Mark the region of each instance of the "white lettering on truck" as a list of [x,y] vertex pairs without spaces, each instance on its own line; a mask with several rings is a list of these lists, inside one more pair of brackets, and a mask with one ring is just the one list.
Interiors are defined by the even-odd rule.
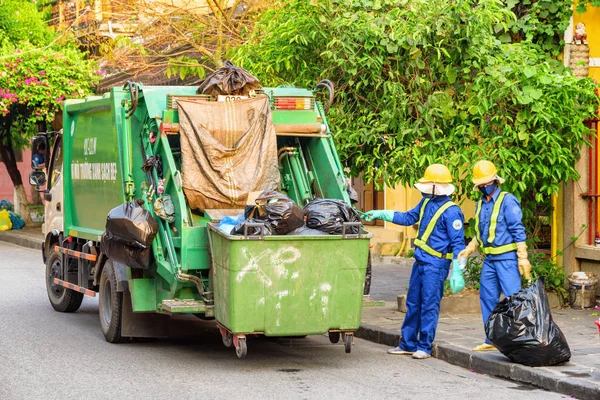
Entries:
[[96,154],[96,139],[97,138],[94,137],[90,138],[84,138],[84,155],[92,155]]
[[81,163],[72,163],[71,167],[72,179],[75,180],[87,180],[110,181],[116,181],[117,169],[116,162],[108,163],[92,163],[85,162]]
[[[71,166],[72,180],[85,180],[108,181],[116,181],[117,175],[117,167],[116,162],[95,163],[85,162],[74,162]],[[86,156],[95,155],[97,149],[96,145],[98,140],[95,136],[90,138],[84,138],[83,149],[83,155]]]

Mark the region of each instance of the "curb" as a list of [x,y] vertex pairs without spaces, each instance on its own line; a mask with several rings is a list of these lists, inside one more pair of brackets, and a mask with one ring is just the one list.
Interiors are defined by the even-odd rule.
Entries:
[[27,237],[26,236],[10,234],[4,232],[0,232],[0,241],[11,243],[20,246],[37,250],[41,250],[42,240],[38,240]]
[[[591,383],[577,378],[561,377],[555,373],[539,368],[529,367],[506,361],[506,358],[499,353],[474,353],[469,350],[443,342],[433,343],[432,356],[449,363],[475,372],[499,377],[517,382],[528,384],[550,391],[567,395],[571,395],[581,400],[595,400],[600,399],[600,386]],[[400,339],[398,331],[388,330],[372,325],[361,325],[355,333],[356,337],[392,347],[397,346]]]

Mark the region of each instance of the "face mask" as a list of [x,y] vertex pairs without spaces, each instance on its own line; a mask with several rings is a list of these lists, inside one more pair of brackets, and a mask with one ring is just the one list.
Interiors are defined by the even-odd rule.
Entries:
[[425,198],[429,198],[429,199],[434,197],[435,195],[435,185],[433,185],[432,192],[431,194],[422,192],[421,193],[424,199]]
[[479,187],[479,189],[484,195],[489,196],[494,193],[497,188],[497,183],[496,183],[491,184],[491,185],[483,187],[484,186]]

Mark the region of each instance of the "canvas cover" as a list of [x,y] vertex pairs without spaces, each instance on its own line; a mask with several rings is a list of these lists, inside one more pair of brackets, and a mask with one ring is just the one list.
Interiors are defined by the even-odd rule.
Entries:
[[249,192],[266,190],[279,190],[280,176],[278,167],[276,135],[272,120],[268,96],[259,96],[250,99],[227,102],[204,102],[196,103],[182,100],[178,102],[182,158],[182,178],[184,193],[190,207],[203,211],[207,209],[244,208]]

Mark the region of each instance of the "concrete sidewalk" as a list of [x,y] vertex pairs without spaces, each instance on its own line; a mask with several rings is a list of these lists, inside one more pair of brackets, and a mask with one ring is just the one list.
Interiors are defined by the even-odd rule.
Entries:
[[41,227],[26,227],[20,230],[16,230],[0,231],[0,241],[12,243],[17,245],[34,249],[41,251],[41,247],[44,240],[44,236],[41,231]]
[[[565,335],[571,348],[572,356],[570,362],[560,366],[533,368],[510,362],[505,356],[498,352],[471,352],[472,348],[482,343],[485,337],[481,314],[461,315],[440,318],[433,351],[433,356],[453,364],[461,366],[474,372],[492,375],[536,386],[582,399],[600,399],[600,337],[594,321],[599,319],[598,310],[579,311],[568,308],[552,310],[553,318]],[[405,293],[411,266],[409,262],[397,264],[386,264],[378,262],[373,264],[372,296],[375,300],[386,299],[386,307],[363,307],[363,318],[357,337],[394,347],[400,342],[399,330],[405,314],[397,311],[396,295]]]

